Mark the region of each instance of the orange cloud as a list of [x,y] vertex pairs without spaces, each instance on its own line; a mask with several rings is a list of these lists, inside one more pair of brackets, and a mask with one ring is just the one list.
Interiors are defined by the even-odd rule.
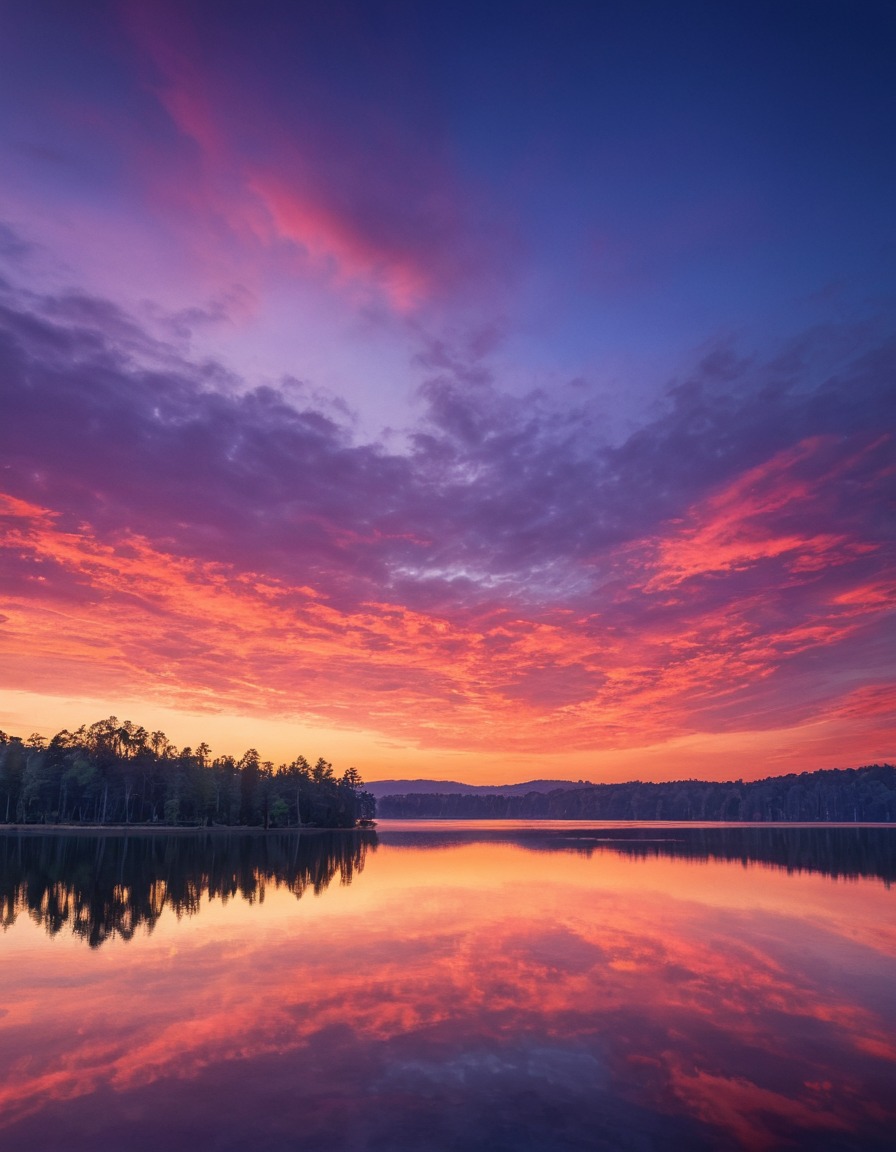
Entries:
[[[812,718],[812,699],[795,712],[797,703],[761,689],[782,665],[804,653],[845,641],[888,607],[882,597],[840,593],[812,605],[813,616],[767,620],[765,595],[724,602],[603,630],[602,615],[581,618],[564,611],[544,617],[497,608],[473,617],[438,615],[387,602],[367,602],[350,609],[337,606],[318,590],[219,564],[170,555],[137,534],[104,542],[85,525],[73,532],[48,509],[3,496],[0,509],[6,529],[2,543],[12,571],[20,570],[5,600],[0,645],[9,682],[24,691],[53,693],[74,682],[82,695],[126,695],[184,709],[299,716],[317,724],[365,728],[420,746],[545,753],[561,739],[565,748],[639,748],[702,729],[780,727],[784,717]],[[864,723],[888,724],[885,708],[863,708]],[[712,718],[730,701],[740,701],[733,720]],[[741,700],[746,685],[755,696],[751,706]]]
[[[667,537],[657,542],[656,571],[646,586],[650,590],[670,589],[696,576],[742,571],[768,560],[783,559],[785,571],[792,574],[816,572],[829,565],[843,564],[877,549],[877,543],[850,540],[842,534],[813,531],[790,531],[774,528],[784,512],[798,515],[803,507],[811,507],[817,494],[817,480],[801,478],[799,469],[819,456],[830,442],[817,438],[800,443],[746,472],[692,510],[686,520]],[[869,454],[879,447],[879,441],[866,450]]]

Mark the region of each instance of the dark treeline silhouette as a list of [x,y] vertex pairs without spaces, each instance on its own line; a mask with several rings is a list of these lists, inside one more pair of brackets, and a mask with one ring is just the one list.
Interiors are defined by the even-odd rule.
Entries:
[[409,831],[394,827],[379,833],[380,843],[392,849],[448,848],[477,843],[507,843],[538,853],[572,853],[589,857],[597,853],[612,852],[635,858],[671,858],[705,862],[710,860],[735,861],[746,867],[753,865],[773,866],[791,872],[814,872],[838,879],[877,878],[889,887],[896,879],[896,828],[816,824],[784,827],[763,824],[717,827],[695,825],[659,826],[621,826],[598,828],[538,826],[499,828],[472,823],[466,826]]
[[85,833],[47,835],[30,829],[0,833],[0,922],[5,930],[24,911],[52,934],[69,929],[95,947],[115,935],[129,940],[139,928],[150,932],[166,907],[179,916],[197,913],[203,896],[225,902],[234,896],[251,902],[264,901],[266,886],[285,887],[299,898],[309,889],[319,895],[337,874],[345,886],[363,869],[367,850],[376,847],[376,832],[366,830],[302,834],[295,831],[266,834],[249,831],[202,831],[148,835],[138,831],[92,835]]
[[231,756],[213,758],[206,743],[178,750],[160,730],[154,732],[114,716],[71,732],[63,729],[48,742],[36,733],[24,741],[0,732],[0,823],[223,825],[348,827],[375,814],[375,799],[364,790],[356,768],[348,768],[340,778],[322,757],[313,766],[301,756],[276,768],[251,748],[238,760]]
[[519,795],[421,793],[380,797],[377,807],[382,818],[417,819],[527,819],[677,821],[856,822],[893,822],[896,818],[896,767],[875,765],[856,769],[825,770],[753,781],[712,782],[693,780],[658,783],[599,784]]

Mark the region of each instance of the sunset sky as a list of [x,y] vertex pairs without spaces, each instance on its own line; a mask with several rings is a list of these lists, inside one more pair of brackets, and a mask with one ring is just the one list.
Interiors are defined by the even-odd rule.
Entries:
[[116,715],[223,754],[254,746],[273,761],[321,755],[368,778],[428,776],[488,784],[546,776],[599,779],[744,778],[896,758],[896,548],[896,7],[887,0],[733,0],[725,3],[355,2],[0,0],[0,727],[23,737]]

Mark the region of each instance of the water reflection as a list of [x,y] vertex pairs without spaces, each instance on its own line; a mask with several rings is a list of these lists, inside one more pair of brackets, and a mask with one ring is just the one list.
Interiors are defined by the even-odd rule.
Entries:
[[265,902],[200,898],[200,916],[160,916],[153,930],[91,950],[68,932],[50,936],[29,917],[19,917],[0,944],[0,1144],[5,1150],[114,1148],[313,1149],[394,1152],[465,1150],[890,1148],[894,1115],[896,919],[885,864],[826,861],[821,849],[752,841],[775,859],[743,858],[743,843],[698,839],[681,852],[663,829],[594,829],[476,830],[471,838],[380,827],[380,845],[351,887],[333,884],[317,899],[297,899],[269,880]]
[[666,857],[697,861],[721,860],[775,866],[791,872],[813,872],[839,879],[878,878],[888,885],[896,881],[896,827],[867,825],[775,825],[613,824],[572,824],[568,822],[432,822],[388,821],[381,824],[383,842],[396,847],[441,847],[482,842],[518,844],[532,851],[574,851],[589,856],[596,851],[608,850],[635,857]]
[[25,910],[52,935],[67,928],[94,947],[115,936],[130,940],[140,928],[150,933],[166,907],[178,916],[198,913],[203,897],[224,902],[237,897],[250,903],[264,900],[267,886],[283,887],[300,899],[309,888],[319,895],[337,874],[344,885],[363,869],[368,849],[377,845],[374,832],[263,833],[252,831],[135,832],[118,834],[45,834],[24,830],[0,836],[0,922],[7,928]]

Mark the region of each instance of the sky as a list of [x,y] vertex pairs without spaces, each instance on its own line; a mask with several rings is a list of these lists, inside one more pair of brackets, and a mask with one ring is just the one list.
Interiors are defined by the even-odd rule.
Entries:
[[895,759],[896,427],[896,7],[884,0],[784,0],[719,3],[275,2],[0,2],[0,728],[25,737],[116,715],[222,755],[253,747],[276,762],[318,754],[369,779],[418,776],[493,784],[540,777],[594,780],[755,777]]

